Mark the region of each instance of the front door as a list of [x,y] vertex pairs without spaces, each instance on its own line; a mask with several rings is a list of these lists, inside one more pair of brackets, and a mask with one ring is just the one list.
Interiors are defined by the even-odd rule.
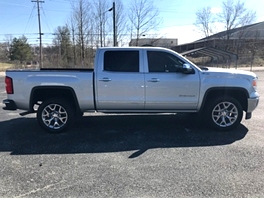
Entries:
[[145,74],[146,96],[146,100],[145,109],[150,110],[195,110],[197,109],[200,87],[199,79],[199,75],[197,71],[192,74],[186,74],[182,73],[182,67],[185,62],[181,59],[175,55],[167,52],[153,51],[147,51],[148,67],[149,71]]

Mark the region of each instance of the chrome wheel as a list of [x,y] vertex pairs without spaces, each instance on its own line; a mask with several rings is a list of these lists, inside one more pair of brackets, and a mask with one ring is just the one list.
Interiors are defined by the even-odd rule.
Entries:
[[212,118],[215,124],[219,126],[224,128],[227,127],[231,126],[237,121],[239,113],[238,108],[233,103],[229,102],[222,102],[218,104],[217,104],[212,111]]
[[49,132],[54,133],[60,133],[65,131],[74,121],[74,110],[72,106],[70,104],[68,100],[65,100],[61,98],[52,98],[47,100],[46,100],[41,103],[37,111],[37,120],[41,127]]
[[61,129],[66,124],[68,120],[68,116],[67,112],[64,107],[58,104],[50,104],[46,106],[42,111],[41,117],[43,122],[48,128],[56,130]]

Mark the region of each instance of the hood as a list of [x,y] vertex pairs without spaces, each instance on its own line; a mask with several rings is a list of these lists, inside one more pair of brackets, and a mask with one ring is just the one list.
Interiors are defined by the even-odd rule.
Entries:
[[224,76],[232,74],[237,75],[245,76],[246,77],[250,77],[248,76],[255,78],[257,77],[255,73],[249,71],[234,69],[217,68],[213,67],[201,67],[201,69],[204,74],[220,76],[224,75]]

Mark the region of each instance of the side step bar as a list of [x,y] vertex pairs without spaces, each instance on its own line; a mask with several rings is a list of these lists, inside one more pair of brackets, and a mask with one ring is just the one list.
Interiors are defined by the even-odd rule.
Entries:
[[36,113],[36,111],[27,111],[25,112],[19,113],[20,116],[24,116],[32,113]]

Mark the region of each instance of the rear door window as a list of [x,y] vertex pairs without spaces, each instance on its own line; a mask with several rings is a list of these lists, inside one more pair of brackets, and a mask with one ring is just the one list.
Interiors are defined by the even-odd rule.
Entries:
[[139,51],[106,51],[104,55],[104,71],[123,72],[139,72]]

